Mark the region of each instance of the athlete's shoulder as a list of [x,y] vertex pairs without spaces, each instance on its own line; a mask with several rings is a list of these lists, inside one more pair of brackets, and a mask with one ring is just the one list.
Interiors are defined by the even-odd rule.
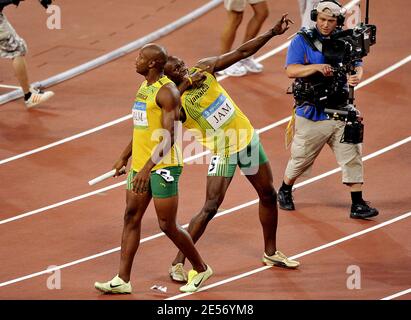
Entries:
[[159,86],[163,86],[169,84],[169,83],[173,83],[174,85],[174,82],[169,78],[165,75],[161,77],[157,82]]
[[170,81],[170,82],[165,83],[159,90],[157,94],[156,99],[157,104],[161,107],[163,107],[166,105],[171,107],[174,108],[178,106],[180,102],[180,94],[178,89],[174,82]]

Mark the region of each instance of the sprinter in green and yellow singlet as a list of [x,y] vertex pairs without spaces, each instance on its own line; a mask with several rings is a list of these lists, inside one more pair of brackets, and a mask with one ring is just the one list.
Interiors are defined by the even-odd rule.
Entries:
[[138,248],[140,240],[141,220],[152,198],[155,206],[160,228],[187,257],[193,265],[192,275],[186,285],[179,288],[183,292],[195,292],[212,274],[212,269],[205,264],[195,247],[191,237],[176,221],[178,201],[178,181],[182,168],[181,152],[174,143],[174,133],[175,121],[179,121],[180,94],[175,84],[164,75],[164,69],[167,59],[167,54],[164,48],[155,44],[148,44],[141,49],[136,60],[136,71],[146,78],[137,92],[135,102],[132,109],[134,127],[132,140],[123,152],[114,166],[117,176],[123,172],[122,168],[126,166],[130,157],[132,157],[131,167],[128,179],[126,198],[126,206],[122,239],[119,272],[112,280],[104,283],[96,282],[95,288],[105,293],[131,293],[130,277],[133,260]]
[[[225,90],[218,82],[214,74],[245,58],[251,56],[273,37],[284,33],[292,22],[285,13],[277,24],[266,33],[247,42],[235,50],[220,56],[207,58],[200,60],[195,67],[188,70],[183,60],[173,56],[169,57],[165,70],[166,75],[177,84],[181,94],[181,119],[184,127],[193,132],[195,138],[214,153],[209,165],[207,181],[206,201],[200,212],[191,219],[188,229],[195,243],[205,230],[208,223],[215,215],[224,198],[237,166],[242,170],[259,195],[259,217],[263,228],[264,246],[263,262],[267,265],[275,265],[290,268],[298,268],[299,262],[289,259],[276,248],[277,210],[276,192],[273,185],[273,179],[270,165],[258,136],[248,119]],[[170,271],[170,276],[176,281],[184,279],[185,274],[184,267],[185,255],[180,251],[173,262]]]

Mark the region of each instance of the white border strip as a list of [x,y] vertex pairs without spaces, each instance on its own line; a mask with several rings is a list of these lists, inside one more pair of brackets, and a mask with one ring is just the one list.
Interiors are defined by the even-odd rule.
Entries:
[[[206,4],[170,24],[124,46],[97,58],[49,78],[40,82],[36,82],[31,86],[45,88],[67,80],[117,59],[125,55],[138,49],[146,44],[154,41],[170,33],[201,16],[222,3],[223,0],[211,0]],[[23,96],[23,91],[20,89],[0,96],[0,105],[19,98]]]
[[[357,237],[376,230],[396,222],[407,218],[411,216],[411,211],[397,217],[363,230],[328,243],[314,248],[295,255],[290,257],[290,259],[296,259],[328,248]],[[226,279],[200,288],[197,292],[199,292],[232,282],[263,271],[273,267],[269,266],[264,266],[239,275],[232,277]],[[195,293],[184,293],[174,296],[170,297],[164,300],[174,300],[188,296]]]
[[[0,161],[0,165],[12,161],[19,159],[56,146],[73,140],[95,132],[119,123],[126,120],[131,119],[131,115],[128,115],[97,127],[75,135],[55,142],[17,155],[1,160]],[[259,62],[268,58],[287,48],[291,41],[289,41],[255,59]],[[356,4],[361,0],[354,0],[349,3],[346,7],[348,9]],[[216,80],[220,81],[224,80],[228,76],[219,76]],[[378,77],[369,82],[374,81],[385,74],[378,76],[378,74],[373,77]],[[283,121],[287,122],[290,119],[289,117],[279,121]],[[361,86],[361,82],[358,86]],[[394,71],[390,70],[389,72]]]
[[[52,268],[7,281],[0,284],[0,288],[1,287],[25,280],[61,269],[74,265],[103,256],[119,251],[121,247],[117,247],[112,249],[93,255],[77,260]],[[213,219],[222,216],[226,215],[232,212],[237,211],[241,209],[258,203],[260,199],[256,199],[237,206],[227,210],[225,210],[217,214]],[[393,149],[390,147],[394,145],[397,147],[407,142],[411,141],[411,135],[409,137],[383,149],[385,153],[386,152]],[[158,233],[157,234],[144,238],[139,242],[142,243],[160,237],[164,235],[164,233]],[[263,267],[250,272],[252,273],[247,273],[247,275],[262,271],[270,267]],[[381,155],[381,150],[367,156],[369,160],[373,156],[371,155],[377,156]],[[323,178],[329,175],[330,172],[339,172],[334,169],[320,176]],[[318,179],[311,179],[311,183],[321,179],[316,177]],[[181,227],[187,228],[189,224],[186,224]],[[304,254],[294,256],[295,258],[304,255]],[[311,249],[309,253],[314,252],[315,249]],[[297,184],[296,188],[301,186],[301,184]],[[63,205],[60,203],[54,206],[58,206]],[[98,190],[93,193],[98,193]],[[125,185],[125,182],[121,183]],[[103,188],[102,190],[107,188]],[[65,201],[65,203],[69,202]]]
[[19,89],[22,87],[18,86],[8,85],[0,84],[0,88],[15,89]]
[[400,296],[405,295],[411,293],[411,288],[410,288],[408,289],[407,289],[403,291],[397,293],[383,298],[380,300],[391,300]]

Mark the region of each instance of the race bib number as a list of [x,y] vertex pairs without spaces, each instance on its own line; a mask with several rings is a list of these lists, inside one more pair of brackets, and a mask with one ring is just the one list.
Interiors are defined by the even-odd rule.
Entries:
[[214,130],[218,129],[229,120],[234,113],[235,112],[235,108],[231,101],[221,93],[220,96],[206,109],[202,113],[203,116],[207,121],[213,128]]
[[132,110],[133,120],[134,127],[144,127],[142,128],[148,127],[147,113],[146,108],[146,103],[140,102],[135,102]]
[[208,170],[208,174],[215,174],[217,171],[217,166],[220,158],[221,157],[216,155],[211,158],[211,159]]
[[172,182],[174,181],[174,177],[171,175],[169,170],[165,169],[157,169],[159,170],[154,171],[158,174],[167,182]]

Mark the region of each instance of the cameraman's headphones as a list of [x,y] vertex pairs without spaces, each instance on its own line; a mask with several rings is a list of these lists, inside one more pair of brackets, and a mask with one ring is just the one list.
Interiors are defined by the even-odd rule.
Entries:
[[[343,26],[344,24],[345,18],[343,14],[342,13],[342,9],[341,11],[340,15],[337,16],[337,25],[339,26]],[[315,9],[311,10],[311,20],[315,22],[316,22],[318,14],[318,13],[317,9],[318,5],[317,6]],[[323,0],[319,2],[322,3],[327,2],[331,2],[339,6],[341,9],[343,8],[341,4],[338,1],[334,0]]]

